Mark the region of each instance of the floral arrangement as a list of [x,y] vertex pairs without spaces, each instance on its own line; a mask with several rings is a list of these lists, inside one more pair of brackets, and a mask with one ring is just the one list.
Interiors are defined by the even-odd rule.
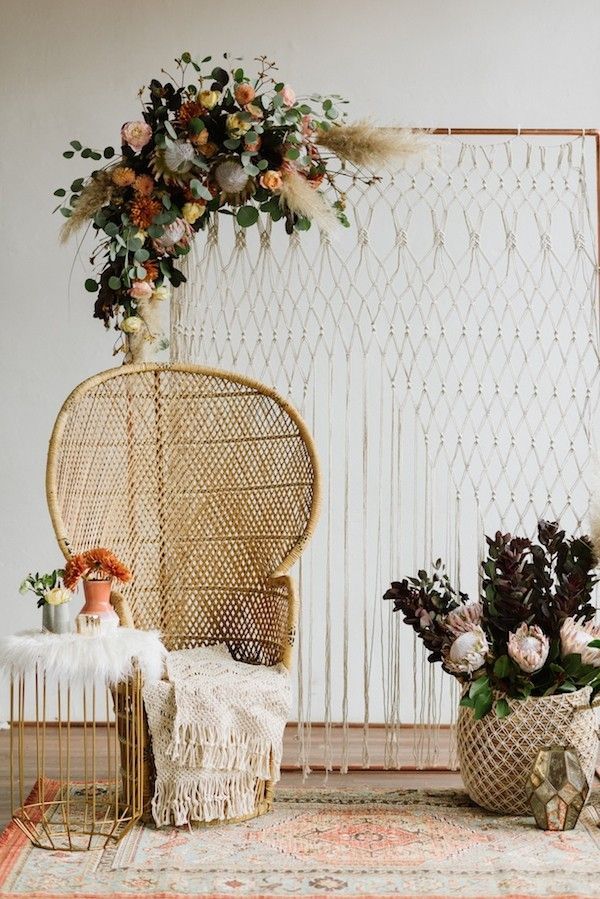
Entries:
[[466,687],[461,704],[472,709],[477,720],[494,709],[499,718],[511,713],[508,700],[570,692],[589,685],[593,696],[600,691],[600,625],[592,623],[596,611],[590,600],[598,577],[592,572],[599,560],[589,537],[566,538],[556,523],[541,521],[538,527],[538,542],[498,532],[493,538],[487,537],[488,555],[484,562],[481,598],[473,599],[453,589],[441,561],[437,560],[432,576],[421,570],[416,577],[393,583],[384,596],[413,628],[428,650],[430,662],[440,662],[445,670],[459,679]]
[[64,574],[64,582],[66,587],[71,590],[75,590],[80,579],[89,580],[116,580],[122,583],[130,582],[132,575],[130,571],[110,550],[103,548],[95,548],[73,556],[68,560]]
[[380,129],[367,122],[345,124],[340,96],[298,97],[290,85],[278,80],[275,64],[260,56],[258,73],[251,77],[238,64],[229,70],[210,64],[211,56],[196,62],[187,51],[176,60],[177,78],[164,72],[168,80],[153,79],[140,91],[142,118],[122,125],[120,152],[109,146],[99,152],[73,139],[63,156],[105,161],[104,166],[54,192],[63,202],[57,209],[67,218],[61,233],[64,240],[88,224],[100,240],[89,261],[100,273],[85,280],[86,289],[97,295],[94,313],[108,327],[113,316],[125,336],[145,332],[145,339],[155,340],[156,305],[186,279],[177,263],[188,253],[193,236],[217,214],[233,215],[242,228],[252,227],[263,216],[283,223],[287,232],[308,230],[313,222],[326,231],[339,223],[349,226],[342,178],[373,182],[382,166],[423,149],[422,135],[407,129]]
[[37,607],[39,608],[47,604],[55,606],[68,602],[72,599],[72,592],[60,583],[65,575],[65,570],[58,569],[46,574],[31,573],[24,579],[20,586],[19,591],[23,595],[31,591],[37,598]]

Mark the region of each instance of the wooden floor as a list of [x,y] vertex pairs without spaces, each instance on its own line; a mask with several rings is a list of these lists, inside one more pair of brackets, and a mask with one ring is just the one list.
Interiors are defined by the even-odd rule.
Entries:
[[[322,726],[312,725],[308,759],[314,772],[305,780],[296,765],[298,745],[297,728],[290,724],[286,730],[284,745],[284,767],[281,784],[306,789],[321,787],[348,789],[386,787],[390,789],[404,788],[453,787],[462,785],[459,773],[443,769],[423,771],[409,770],[414,767],[413,743],[415,739],[424,738],[411,728],[403,728],[399,745],[399,761],[408,770],[397,771],[382,771],[385,730],[381,728],[372,729],[369,736],[371,770],[352,770],[346,775],[318,770],[322,765],[327,734]],[[8,731],[0,731],[0,829],[10,820],[9,747],[11,738]],[[25,750],[25,791],[29,791],[37,776],[34,728],[28,728],[27,743]],[[71,777],[75,780],[83,777],[83,731],[73,727],[71,751]],[[348,732],[349,742],[348,764],[354,768],[361,768],[363,761],[363,728],[350,728]],[[46,776],[51,776],[58,760],[58,743],[56,731],[49,726],[46,737]],[[332,727],[329,740],[333,760],[341,758],[342,728]],[[443,765],[448,756],[449,731],[440,731],[440,754],[436,764]],[[98,741],[101,753],[102,741]]]

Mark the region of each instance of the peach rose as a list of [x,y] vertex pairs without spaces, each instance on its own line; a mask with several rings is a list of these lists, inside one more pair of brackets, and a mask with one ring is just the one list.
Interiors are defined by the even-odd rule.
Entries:
[[123,142],[136,152],[138,152],[148,144],[152,136],[152,129],[148,124],[142,121],[125,122],[121,130],[121,137]]
[[252,101],[255,96],[255,91],[251,84],[245,83],[237,84],[234,90],[234,95],[236,100],[240,106],[244,106]]
[[276,192],[280,190],[282,186],[282,175],[276,170],[268,170],[259,178],[260,184],[263,188],[272,192]]
[[296,96],[295,92],[290,85],[285,85],[281,91],[281,96],[283,100],[284,105],[290,107],[294,105],[296,101]]
[[131,297],[137,300],[148,299],[151,297],[155,285],[149,281],[134,281],[128,292]]
[[252,152],[257,152],[260,147],[262,142],[260,135],[255,135],[253,139],[249,140],[246,134],[245,141],[245,147],[249,150],[254,151]]

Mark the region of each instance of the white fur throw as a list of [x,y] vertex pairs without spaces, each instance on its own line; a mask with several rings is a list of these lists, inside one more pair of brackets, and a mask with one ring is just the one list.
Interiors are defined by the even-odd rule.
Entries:
[[289,674],[283,665],[268,667],[245,664],[232,659],[224,645],[171,652],[167,657],[168,681],[144,685],[144,699],[152,742],[156,771],[156,782],[152,808],[157,827],[173,822],[180,825],[196,820],[223,820],[251,814],[254,808],[256,780],[279,779],[284,728],[292,705]]
[[159,680],[162,675],[166,652],[157,632],[143,631],[120,627],[103,634],[93,635],[43,633],[34,631],[0,637],[0,673],[21,675],[37,671],[62,682],[89,682],[96,680],[111,684],[127,679],[133,672],[134,663],[138,664],[145,681]]

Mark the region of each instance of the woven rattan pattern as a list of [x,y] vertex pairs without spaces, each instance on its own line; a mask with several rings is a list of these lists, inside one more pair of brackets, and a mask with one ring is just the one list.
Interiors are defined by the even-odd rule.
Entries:
[[92,378],[77,388],[62,407],[51,442],[48,465],[48,499],[54,527],[64,554],[98,545],[110,546],[133,570],[135,579],[122,591],[131,608],[135,627],[160,629],[170,649],[224,640],[239,659],[268,665],[282,660],[289,641],[288,583],[281,577],[298,557],[313,530],[318,504],[318,471],[313,443],[297,413],[286,401],[256,382],[198,366],[126,366]]
[[526,786],[537,754],[542,747],[555,744],[574,748],[579,756],[582,767],[590,784],[593,780],[598,751],[598,729],[597,710],[589,705],[590,689],[585,688],[574,693],[531,698],[524,701],[511,700],[511,715],[499,720],[492,712],[479,721],[475,719],[470,709],[461,706],[457,726],[458,752],[462,777],[470,797],[481,806],[491,811],[514,815],[530,815]]
[[[295,586],[287,571],[300,555],[316,524],[319,502],[319,469],[313,441],[296,410],[273,391],[253,380],[199,366],[147,364],[112,369],[85,381],[68,398],[58,416],[50,443],[47,471],[47,498],[54,528],[64,556],[98,545],[108,546],[130,566],[135,576],[115,605],[122,621],[142,629],[159,628],[169,650],[224,641],[236,659],[266,666],[281,662],[290,667],[298,612]],[[272,783],[257,781],[255,815],[268,811],[272,803]],[[146,807],[152,792],[152,761],[147,752],[143,776]]]

